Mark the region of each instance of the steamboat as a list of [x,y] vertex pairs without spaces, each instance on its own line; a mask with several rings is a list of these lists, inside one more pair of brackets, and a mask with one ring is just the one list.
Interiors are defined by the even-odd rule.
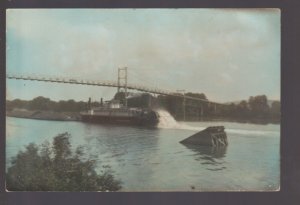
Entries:
[[91,108],[89,105],[89,110],[84,112],[80,113],[82,121],[88,122],[108,124],[134,125],[139,126],[156,127],[159,122],[159,116],[158,112],[148,108],[131,108],[121,105],[118,100],[113,100],[106,103],[105,104],[101,103],[101,106]]

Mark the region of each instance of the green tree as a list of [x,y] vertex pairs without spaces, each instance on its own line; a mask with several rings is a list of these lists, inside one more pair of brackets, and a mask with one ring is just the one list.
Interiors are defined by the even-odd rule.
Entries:
[[41,96],[35,98],[31,101],[29,101],[28,106],[29,109],[32,110],[49,110],[50,100],[49,98],[45,98]]
[[266,95],[261,95],[253,97],[252,96],[250,97],[248,102],[252,115],[256,116],[257,117],[266,117],[267,113],[268,115],[269,109],[270,109],[268,105],[268,101]]
[[69,141],[70,135],[66,132],[55,137],[52,144],[48,143],[45,143],[38,148],[34,143],[27,146],[24,152],[20,151],[12,160],[12,166],[8,168],[6,175],[6,183],[8,191],[118,191],[121,187],[121,182],[113,177],[112,172],[109,166],[105,166],[99,175],[95,170],[95,160],[88,159],[83,162],[84,155],[82,147],[78,147],[74,154],[71,150],[71,146]]
[[274,103],[273,101],[271,105],[270,112],[271,116],[276,118],[280,118],[281,110],[281,103],[278,101],[274,101]]
[[125,92],[117,92],[114,97],[114,100],[118,100],[120,103],[121,104],[125,104]]
[[247,101],[243,100],[236,106],[236,112],[237,116],[243,118],[248,117],[249,113],[250,109],[249,111],[249,107]]
[[11,101],[7,100],[6,101],[6,108],[7,110],[11,110],[15,108],[26,108],[28,105],[28,101],[17,99],[15,99]]

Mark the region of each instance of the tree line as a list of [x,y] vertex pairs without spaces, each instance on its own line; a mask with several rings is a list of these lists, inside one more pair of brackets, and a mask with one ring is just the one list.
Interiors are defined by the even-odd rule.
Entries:
[[[155,108],[162,108],[168,111],[175,119],[180,120],[184,119],[189,120],[197,120],[215,118],[221,118],[243,120],[251,119],[266,120],[274,122],[279,122],[281,113],[281,105],[280,101],[269,101],[266,95],[251,96],[248,100],[243,100],[239,102],[223,104],[216,104],[184,98],[184,96],[167,96],[159,95],[155,97],[146,93],[141,93],[143,94],[128,97],[127,101],[128,107]],[[58,112],[78,112],[88,110],[90,106],[95,107],[100,106],[102,102],[92,102],[90,103],[82,101],[77,102],[73,100],[68,100],[66,101],[62,100],[57,102],[40,96],[28,101],[17,99],[11,101],[7,100],[6,103],[6,108],[8,111],[16,108],[22,108],[30,110],[55,111]],[[186,93],[185,96],[195,97],[204,100],[208,100],[205,94],[201,93]],[[125,94],[121,92],[115,94],[114,99],[119,101],[124,104]]]
[[[264,120],[274,122],[279,122],[281,113],[281,105],[280,101],[269,101],[266,95],[262,95],[252,96],[247,100],[241,100],[240,102],[221,104],[208,103],[208,99],[205,94],[201,93],[185,93],[185,96],[171,96],[159,95],[156,97],[146,93],[139,96],[140,97],[135,97],[129,98],[127,103],[129,107],[158,108],[162,108],[166,110],[177,120],[183,120],[184,118],[187,120],[215,119],[217,118],[243,120]],[[115,95],[115,99],[121,100],[124,99],[124,94],[120,93]],[[189,99],[184,97],[192,97],[205,100],[204,101],[200,101]]]
[[[208,118],[220,118],[242,120],[264,120],[274,122],[279,122],[281,113],[281,105],[280,101],[269,101],[266,95],[259,95],[255,96],[251,96],[248,100],[243,100],[239,102],[222,104],[217,104],[192,100],[190,99],[185,99],[185,102],[183,97],[165,96],[159,96],[160,100],[160,104],[174,116],[177,120],[183,119],[184,113],[186,119],[195,120],[203,119]],[[207,100],[205,94],[199,94],[187,93],[186,96],[197,97],[202,99]]]
[[[77,102],[71,99],[66,101],[62,100],[57,102],[41,96],[40,96],[30,100],[20,100],[22,99],[8,100],[6,102],[6,109],[9,111],[15,108],[25,109],[30,110],[53,111],[60,112],[78,112],[83,111],[88,109],[88,105],[87,102],[81,101]],[[99,102],[92,102],[92,106],[100,106]]]

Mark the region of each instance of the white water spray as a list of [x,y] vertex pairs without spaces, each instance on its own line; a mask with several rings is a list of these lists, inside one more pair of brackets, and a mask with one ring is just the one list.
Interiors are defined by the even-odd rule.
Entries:
[[[207,128],[207,126],[191,126],[182,122],[177,122],[174,118],[169,112],[165,110],[160,109],[155,111],[160,115],[159,121],[158,128],[167,129],[176,129],[189,130],[196,131],[198,132]],[[251,136],[256,135],[261,136],[273,134],[274,136],[278,136],[278,132],[276,131],[268,131],[256,130],[240,129],[236,129],[230,128],[225,130],[229,134],[237,134],[241,136],[244,135],[249,135]],[[216,124],[212,124],[213,127]]]
[[157,110],[157,111],[159,115],[159,122],[158,127],[161,128],[175,128],[179,127],[179,124],[170,113],[165,110],[159,109],[161,110]]
[[165,110],[159,109],[160,110],[156,110],[160,116],[159,121],[158,127],[160,128],[171,129],[179,129],[194,130],[199,131],[205,128],[201,127],[196,127],[190,126],[184,123],[177,122],[174,118],[169,112]]

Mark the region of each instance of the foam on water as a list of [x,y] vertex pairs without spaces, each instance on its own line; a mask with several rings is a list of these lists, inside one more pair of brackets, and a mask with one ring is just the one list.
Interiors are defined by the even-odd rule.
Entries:
[[[198,131],[198,132],[208,127],[202,126],[191,126],[181,122],[177,122],[174,118],[168,111],[161,109],[157,110],[155,110],[159,113],[160,119],[158,126],[159,128],[166,129],[180,129],[187,130]],[[243,135],[253,135],[257,136],[262,135],[272,135],[277,136],[278,134],[279,133],[275,131],[255,130],[240,129],[226,128],[225,126],[225,131],[228,133]],[[210,125],[213,126],[214,126],[214,124]]]
[[179,126],[178,122],[172,117],[170,113],[165,110],[160,110],[162,109],[156,111],[159,113],[159,122],[158,127],[161,128],[175,128]]
[[155,110],[159,113],[160,119],[158,126],[159,128],[170,129],[177,129],[192,130],[199,131],[205,129],[205,127],[198,127],[190,126],[186,124],[177,122],[174,118],[169,112],[165,110],[159,109],[160,110]]
[[277,136],[278,134],[278,132],[272,131],[268,131],[254,130],[250,130],[234,129],[226,129],[225,131],[229,133],[237,134],[242,135],[254,135],[259,136],[263,135],[272,136]]

